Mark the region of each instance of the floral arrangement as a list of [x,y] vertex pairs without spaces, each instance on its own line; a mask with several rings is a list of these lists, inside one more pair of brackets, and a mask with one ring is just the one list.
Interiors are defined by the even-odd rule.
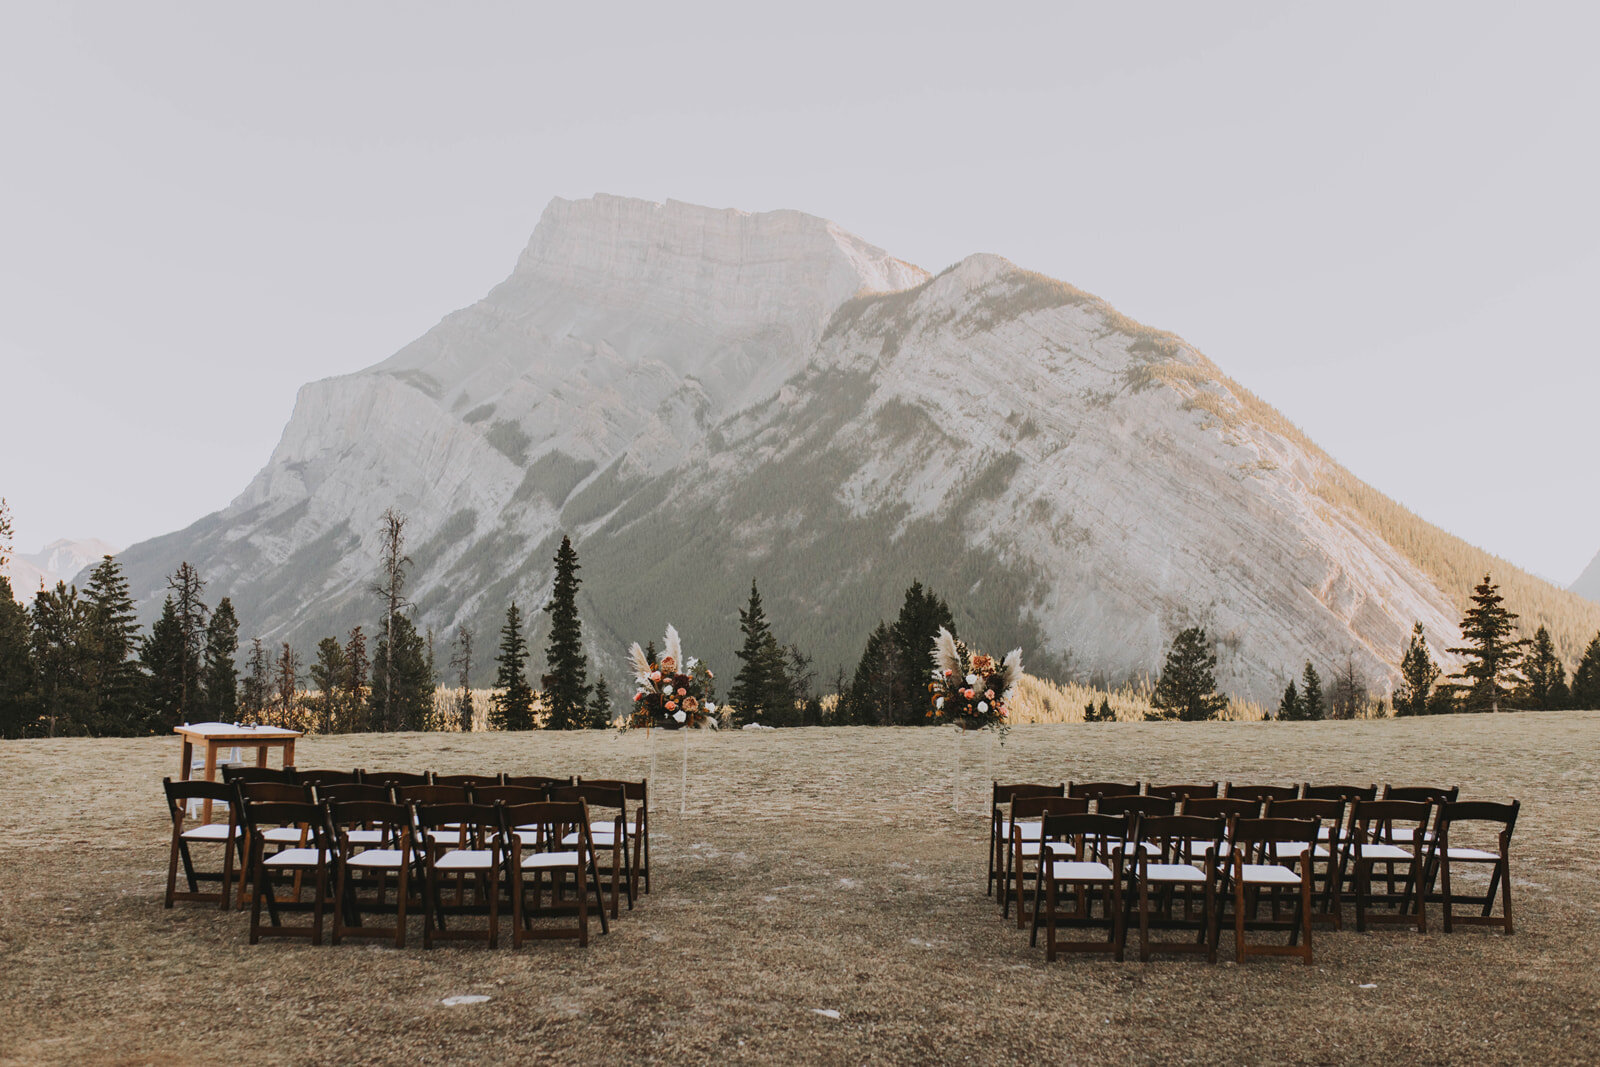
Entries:
[[969,730],[997,727],[1004,728],[1008,725],[1008,705],[1022,672],[1020,648],[1012,650],[998,665],[993,657],[971,651],[942,626],[933,643],[932,658],[934,662],[929,688],[931,704],[927,717],[936,721],[951,723]]
[[684,658],[678,633],[670,624],[665,633],[663,652],[653,663],[636,641],[629,650],[636,682],[632,711],[626,723],[629,728],[652,727],[670,729],[701,726],[714,717],[717,706],[709,700],[714,674],[694,657]]

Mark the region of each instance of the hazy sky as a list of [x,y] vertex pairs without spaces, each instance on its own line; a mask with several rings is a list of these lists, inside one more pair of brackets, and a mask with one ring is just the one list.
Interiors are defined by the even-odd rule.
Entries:
[[548,199],[604,192],[749,209],[801,208],[934,271],[974,251],[995,252],[1096,293],[1138,320],[1179,333],[1296,422],[1354,472],[1443,527],[1549,577],[1568,583],[1600,546],[1600,494],[1596,490],[1600,358],[1590,320],[1600,282],[1600,67],[1591,54],[1600,22],[1587,5],[969,4],[724,5],[330,4],[0,3],[0,494],[11,499],[21,551],[58,537],[98,536],[122,545],[180,527],[226,504],[268,459],[301,383],[377,362],[506,276]]

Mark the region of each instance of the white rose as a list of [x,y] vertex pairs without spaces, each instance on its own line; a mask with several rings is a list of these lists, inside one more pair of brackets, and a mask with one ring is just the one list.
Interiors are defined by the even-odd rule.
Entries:
[[936,709],[942,710],[945,704],[945,697],[940,697],[936,699],[935,704]]
[[717,704],[710,702],[706,702],[704,706],[705,710],[708,714],[714,713],[717,708]]
[[680,724],[686,721],[687,716],[685,712],[680,710],[674,714],[673,718]]
[[978,681],[978,675],[971,673],[966,675],[965,682],[970,686],[975,686]]
[[980,701],[978,705],[978,712],[981,714],[986,714],[989,710],[988,702]]

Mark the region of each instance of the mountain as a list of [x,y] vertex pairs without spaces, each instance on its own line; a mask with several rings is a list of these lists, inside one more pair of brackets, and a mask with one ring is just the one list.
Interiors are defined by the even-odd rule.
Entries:
[[60,580],[72,584],[81,572],[97,563],[106,555],[115,555],[118,549],[99,539],[72,541],[60,539],[47,545],[38,553],[18,553],[11,560],[8,571],[14,594],[22,603],[30,603],[40,588],[53,588]]
[[1199,623],[1219,642],[1219,678],[1229,691],[1267,701],[1308,656],[1330,666],[1351,657],[1382,691],[1414,621],[1422,620],[1436,649],[1456,642],[1460,603],[1487,569],[1526,617],[1548,618],[1564,650],[1600,629],[1600,610],[1434,529],[1361,483],[1179,337],[1132,322],[1093,296],[990,255],[973,255],[933,277],[823,220],[788,210],[756,214],[600,196],[550,204],[508,279],[376,367],[306,385],[271,460],[231,505],[184,530],[132,547],[121,557],[145,612],[158,608],[166,575],[186,559],[239,608],[244,632],[300,645],[379,617],[373,594],[380,514],[391,506],[407,516],[413,604],[442,642],[464,623],[490,649],[508,603],[543,604],[560,533],[572,533],[583,562],[581,607],[593,654],[615,672],[624,646],[677,623],[689,649],[732,675],[738,608],[755,576],[779,636],[813,654],[824,676],[853,664],[871,627],[896,611],[904,587],[918,577],[951,601],[961,633],[987,649],[1024,645],[1033,671],[1116,681],[1155,673],[1176,630]]
[[1572,592],[1591,601],[1600,602],[1600,552],[1594,558],[1578,578],[1569,588]]

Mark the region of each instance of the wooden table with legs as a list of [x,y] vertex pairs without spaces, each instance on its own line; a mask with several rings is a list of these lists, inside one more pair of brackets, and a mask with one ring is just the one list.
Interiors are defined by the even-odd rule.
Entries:
[[[277,747],[282,749],[282,764],[286,767],[293,765],[296,740],[302,732],[284,728],[268,726],[247,726],[218,722],[207,722],[176,726],[173,731],[183,737],[182,759],[180,780],[191,778],[191,765],[196,744],[204,744],[204,764],[203,777],[208,781],[216,781],[217,754],[218,748],[255,748],[257,766],[266,767],[269,749]],[[207,800],[203,806],[202,821],[209,822],[211,818],[211,801]]]

